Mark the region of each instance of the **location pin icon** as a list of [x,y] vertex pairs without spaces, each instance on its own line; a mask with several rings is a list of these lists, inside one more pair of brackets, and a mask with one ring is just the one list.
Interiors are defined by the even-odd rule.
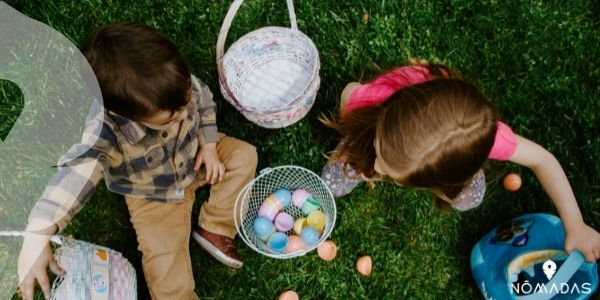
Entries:
[[[37,201],[45,191],[48,183],[54,180],[60,169],[56,167],[61,156],[68,151],[74,156],[85,153],[100,134],[89,126],[91,120],[101,124],[104,114],[100,90],[92,69],[76,46],[59,32],[44,24],[22,14],[0,0],[0,80],[8,80],[20,88],[24,99],[23,109],[5,139],[0,141],[0,231],[23,230],[42,230],[60,220],[71,207],[62,207],[53,212],[48,212],[48,218],[31,218],[30,212]],[[9,299],[18,287],[17,260],[23,238],[0,237],[0,295],[0,299]],[[39,256],[41,248],[28,254],[33,259]],[[36,223],[31,220],[45,220]]]
[[557,267],[556,263],[551,260],[546,260],[542,266],[544,273],[548,279],[549,280],[553,277],[556,271]]

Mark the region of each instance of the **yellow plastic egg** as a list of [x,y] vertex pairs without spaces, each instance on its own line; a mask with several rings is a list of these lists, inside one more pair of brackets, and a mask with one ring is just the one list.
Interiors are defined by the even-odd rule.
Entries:
[[300,218],[295,221],[293,229],[296,234],[299,235],[301,234],[302,230],[306,225],[307,227],[307,219],[305,218]]
[[357,271],[362,274],[362,275],[367,276],[371,273],[372,269],[372,260],[370,256],[363,256],[358,259],[358,260],[356,264]]
[[299,300],[299,296],[298,295],[295,291],[291,290],[290,290],[283,293],[279,296],[278,300]]
[[322,259],[326,261],[330,261],[334,259],[336,256],[337,252],[337,248],[336,244],[332,241],[328,240],[319,245],[317,249],[318,254]]
[[324,213],[319,210],[315,210],[310,213],[307,218],[307,222],[308,226],[314,227],[319,233],[320,234],[322,233],[325,226],[326,221],[326,217]]

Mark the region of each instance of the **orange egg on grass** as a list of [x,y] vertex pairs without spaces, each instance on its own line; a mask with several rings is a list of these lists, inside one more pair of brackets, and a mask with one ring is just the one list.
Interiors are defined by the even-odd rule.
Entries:
[[283,293],[279,296],[278,300],[299,300],[299,296],[298,295],[295,291],[291,290]]
[[509,173],[511,174],[506,175],[503,180],[503,185],[506,190],[513,192],[517,191],[521,186],[522,182],[521,178],[517,174],[513,173]]
[[317,249],[318,254],[322,259],[326,261],[330,261],[334,259],[336,256],[337,252],[337,248],[336,244],[332,241],[328,240],[319,245]]
[[365,276],[367,276],[371,273],[372,269],[372,260],[370,256],[363,256],[358,259],[358,260],[356,264],[356,268],[358,272]]

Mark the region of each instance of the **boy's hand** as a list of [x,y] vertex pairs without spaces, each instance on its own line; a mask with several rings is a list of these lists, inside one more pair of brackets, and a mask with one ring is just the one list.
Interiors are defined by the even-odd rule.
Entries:
[[220,160],[218,154],[216,150],[216,143],[209,143],[201,146],[198,155],[197,153],[196,161],[194,167],[194,171],[198,171],[204,162],[205,166],[206,172],[206,177],[205,179],[207,183],[214,184],[222,181],[225,173],[225,168],[224,164]]
[[36,260],[35,254],[28,253],[26,249],[22,249],[18,264],[19,266],[18,270],[20,282],[20,286],[19,286],[21,297],[28,300],[34,298],[34,290],[36,279],[39,284],[46,300],[50,298],[50,286],[47,271],[48,267],[50,267],[51,271],[57,275],[64,275],[64,271],[59,266],[57,262],[53,258],[52,252],[48,243]]
[[574,250],[580,251],[584,256],[587,262],[593,262],[600,259],[600,235],[597,231],[582,222],[581,224],[567,231],[565,243],[565,250],[570,253]]

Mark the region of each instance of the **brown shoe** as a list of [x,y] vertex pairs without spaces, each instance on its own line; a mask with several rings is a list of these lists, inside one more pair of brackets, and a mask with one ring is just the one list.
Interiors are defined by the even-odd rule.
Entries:
[[239,255],[236,250],[235,246],[232,239],[228,237],[210,232],[200,227],[196,227],[192,233],[193,239],[204,249],[216,259],[227,266],[234,268],[241,268],[243,264]]

